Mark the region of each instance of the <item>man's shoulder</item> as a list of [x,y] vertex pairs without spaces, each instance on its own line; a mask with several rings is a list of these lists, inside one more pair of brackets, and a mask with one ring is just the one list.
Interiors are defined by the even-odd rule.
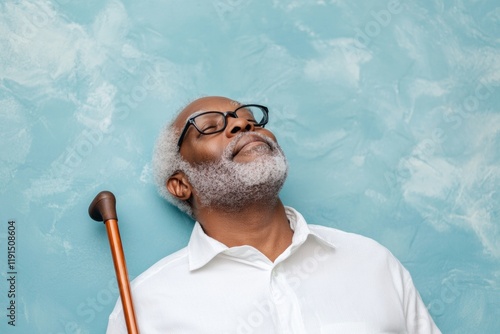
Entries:
[[386,270],[394,275],[395,278],[401,275],[406,275],[405,270],[398,259],[394,256],[390,250],[372,238],[355,233],[343,231],[335,228],[317,225],[309,225],[310,232],[317,237],[326,241],[334,247],[334,253],[337,254],[337,259],[341,258],[373,270]]
[[148,282],[156,280],[161,280],[167,275],[178,275],[179,273],[186,272],[189,264],[187,247],[185,247],[171,254],[164,257],[147,269],[134,279],[131,283],[131,287],[134,289],[140,289],[144,284],[144,282]]
[[377,251],[389,256],[390,251],[384,246],[375,240],[369,237],[356,233],[344,231],[336,228],[320,225],[308,224],[308,226],[313,235],[325,240],[332,244],[340,250],[354,249],[358,251],[364,250],[370,252]]

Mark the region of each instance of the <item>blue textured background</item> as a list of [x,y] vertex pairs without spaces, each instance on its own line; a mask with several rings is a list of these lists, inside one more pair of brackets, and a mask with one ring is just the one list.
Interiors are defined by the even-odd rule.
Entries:
[[[323,224],[370,236],[388,247],[408,267],[429,310],[444,333],[500,333],[500,3],[496,0],[424,0],[420,1],[368,0],[301,0],[139,1],[3,0],[0,5],[0,204],[0,333],[102,333],[117,296],[113,267],[104,226],[89,220],[86,209],[97,192],[107,188],[117,195],[121,232],[130,274],[133,278],[160,258],[186,245],[193,223],[158,198],[151,178],[150,161],[154,140],[162,124],[187,101],[201,95],[225,95],[241,101],[269,105],[271,116],[270,124],[291,162],[290,175],[282,194],[285,203],[299,209],[311,223]],[[7,326],[6,240],[8,219],[17,221],[17,327]]]

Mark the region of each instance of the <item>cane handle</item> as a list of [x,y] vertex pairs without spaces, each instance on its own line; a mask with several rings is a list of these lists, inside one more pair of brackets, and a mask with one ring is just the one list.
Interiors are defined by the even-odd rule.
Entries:
[[92,219],[96,221],[101,221],[105,222],[110,219],[118,220],[116,210],[116,199],[112,192],[107,191],[103,191],[96,195],[89,207],[89,214]]

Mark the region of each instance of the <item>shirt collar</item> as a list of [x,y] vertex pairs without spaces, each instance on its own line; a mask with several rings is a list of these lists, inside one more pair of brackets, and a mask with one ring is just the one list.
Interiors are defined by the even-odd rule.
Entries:
[[310,237],[314,239],[318,242],[326,246],[331,248],[335,248],[334,242],[327,237],[319,234],[315,230],[311,230],[308,225],[304,218],[299,212],[294,209],[290,207],[285,206],[285,210],[290,223],[291,228],[294,232],[292,240],[292,244],[278,257],[277,262],[286,258],[293,253]]
[[[208,263],[219,254],[224,252],[229,249],[226,245],[206,235],[199,222],[196,222],[188,244],[189,268],[191,271],[199,269]],[[275,264],[285,259],[294,252],[311,236],[319,242],[329,247],[334,248],[335,246],[333,242],[324,236],[319,235],[310,229],[302,215],[297,211],[290,207],[285,207],[285,211],[291,227],[294,232],[292,239],[292,244],[276,259]]]
[[206,235],[201,226],[199,222],[196,222],[191,235],[188,245],[189,267],[191,271],[201,268],[217,255],[227,249],[229,248],[222,243]]

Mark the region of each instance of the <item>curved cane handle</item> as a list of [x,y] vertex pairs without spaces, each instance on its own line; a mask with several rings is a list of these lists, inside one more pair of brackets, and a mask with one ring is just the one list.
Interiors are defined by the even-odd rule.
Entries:
[[112,192],[106,191],[101,191],[93,200],[89,207],[89,214],[92,219],[96,221],[101,221],[105,222],[110,219],[118,220],[116,210],[116,199]]

